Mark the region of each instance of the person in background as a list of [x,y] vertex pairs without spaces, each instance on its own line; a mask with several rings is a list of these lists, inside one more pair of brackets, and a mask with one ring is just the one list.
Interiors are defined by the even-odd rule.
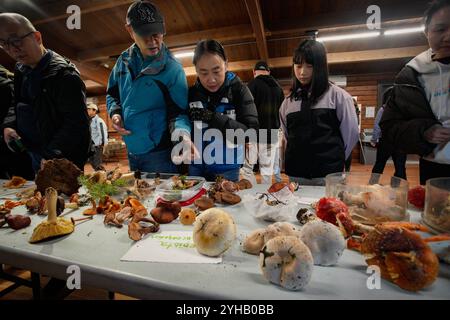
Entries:
[[383,139],[395,149],[407,154],[417,154],[421,156],[419,164],[420,176],[420,183],[425,184],[428,179],[438,177],[450,177],[450,85],[450,0],[437,0],[431,3],[425,14],[425,32],[430,48],[416,57],[408,63],[396,77],[392,94],[386,105],[380,124]]
[[[208,129],[218,129],[222,134],[222,141],[210,141],[219,149],[223,150],[223,157],[216,159],[210,164],[203,157],[201,163],[191,163],[189,171],[190,175],[204,177],[209,181],[213,181],[219,176],[232,181],[239,181],[239,172],[244,160],[244,145],[235,146],[232,141],[226,141],[226,130],[235,130],[242,129],[244,133],[249,129],[258,129],[258,116],[251,92],[234,73],[227,71],[227,59],[223,46],[215,40],[204,40],[197,44],[193,60],[197,74],[197,81],[189,90],[189,115],[192,122],[204,132]],[[203,150],[208,147],[209,143],[203,141],[201,146],[197,147],[203,156]],[[227,157],[231,150],[232,160]],[[218,152],[213,152],[212,157],[216,156]],[[227,145],[227,142],[233,145]]]
[[14,77],[14,103],[10,108],[2,124],[4,139],[7,144],[16,143],[23,144],[32,160],[32,165],[35,172],[39,170],[42,159],[65,158],[71,161],[83,171],[87,158],[90,146],[89,118],[86,109],[86,88],[75,65],[55,52],[49,50],[44,47],[42,36],[25,16],[13,13],[1,13],[0,18],[0,47],[17,62]]
[[89,162],[95,171],[104,170],[104,167],[102,165],[102,158],[104,146],[106,146],[108,142],[108,130],[106,125],[103,119],[98,115],[99,111],[98,106],[95,104],[91,103],[87,105],[87,110],[89,115],[91,119],[91,135],[94,152],[88,159],[88,164]]
[[254,79],[248,83],[248,87],[253,96],[257,111],[260,130],[264,129],[268,132],[265,134],[259,131],[257,144],[249,144],[246,156],[246,160],[241,171],[243,176],[251,181],[255,180],[253,172],[254,165],[258,160],[262,183],[268,184],[272,184],[272,176],[274,173],[276,182],[281,182],[279,147],[279,133],[280,129],[279,113],[279,109],[284,99],[284,94],[282,88],[270,73],[270,69],[268,65],[265,61],[260,61],[255,64],[253,72]]
[[164,19],[159,9],[149,1],[138,1],[131,4],[128,10],[125,27],[135,43],[120,55],[113,69],[109,79],[107,93],[107,105],[108,113],[111,118],[113,128],[122,136],[127,146],[130,169],[149,172],[168,173],[177,173],[177,168],[172,161],[172,136],[182,137],[186,140],[190,140],[190,124],[187,114],[187,101],[188,89],[186,77],[182,66],[173,56],[163,41],[166,32]]
[[325,176],[331,173],[343,172],[345,164],[359,138],[359,132],[356,114],[352,97],[345,91],[329,81],[329,77],[326,50],[322,43],[312,40],[304,40],[295,51],[293,58],[293,83],[290,96],[285,99],[280,109],[281,126],[287,142],[285,154],[285,170],[291,181],[306,185],[325,185]]
[[371,142],[372,146],[377,148],[376,160],[373,168],[372,173],[382,174],[389,158],[392,157],[394,164],[395,169],[394,176],[401,178],[406,180],[406,165],[407,155],[396,150],[388,143],[386,143],[382,136],[381,127],[380,129],[379,123],[382,117],[384,111],[384,107],[390,98],[392,91],[392,87],[387,89],[383,95],[383,102],[377,113],[375,120]]
[[[32,169],[30,156],[25,152],[21,152],[10,150],[3,138],[1,133],[0,144],[0,179],[9,179],[13,176],[20,176],[28,180],[34,180],[34,173]],[[5,68],[0,65],[0,123],[2,123],[14,101],[14,75]]]
[[[360,118],[359,118],[361,110],[360,112],[360,110],[356,99],[354,98],[353,97],[353,102],[355,109],[356,114],[358,122],[358,127],[359,129],[360,122]],[[352,153],[350,153],[349,157],[346,159],[345,164],[345,170],[346,172],[350,172],[352,160]]]

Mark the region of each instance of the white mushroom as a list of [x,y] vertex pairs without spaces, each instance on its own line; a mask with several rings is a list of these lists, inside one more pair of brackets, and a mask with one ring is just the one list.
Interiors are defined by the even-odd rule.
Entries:
[[194,224],[193,236],[193,240],[198,252],[208,256],[218,256],[230,248],[236,237],[236,226],[232,217],[226,212],[217,208],[210,208],[198,216]]
[[337,264],[346,246],[346,243],[344,238],[338,227],[322,220],[314,220],[305,224],[300,231],[300,238],[310,250],[314,259],[314,264],[317,265],[328,266]]
[[251,254],[258,255],[263,247],[265,243],[264,241],[264,237],[266,230],[267,229],[262,228],[261,229],[257,229],[255,230],[246,237],[243,244],[243,250],[248,253]]
[[309,283],[312,274],[313,266],[313,258],[309,249],[303,242],[296,237],[292,236],[279,236],[268,241],[261,251],[259,262],[264,277],[269,281],[290,290],[299,290]]

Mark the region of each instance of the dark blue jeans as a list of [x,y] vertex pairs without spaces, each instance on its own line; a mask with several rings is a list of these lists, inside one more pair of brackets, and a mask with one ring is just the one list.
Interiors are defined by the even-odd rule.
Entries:
[[144,172],[167,173],[177,173],[177,167],[173,163],[171,159],[171,150],[169,149],[159,151],[151,151],[147,153],[139,155],[135,155],[130,153],[128,155],[130,170],[134,171],[138,170]]

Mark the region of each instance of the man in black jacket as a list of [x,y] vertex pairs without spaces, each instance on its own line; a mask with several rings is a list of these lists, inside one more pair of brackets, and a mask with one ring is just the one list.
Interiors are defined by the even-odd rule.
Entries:
[[[270,73],[270,69],[268,65],[265,61],[258,61],[253,69],[254,79],[247,84],[254,98],[254,101],[257,109],[260,128],[260,132],[258,136],[258,145],[250,144],[247,150],[247,159],[242,171],[243,175],[247,178],[252,179],[253,171],[253,166],[258,159],[262,182],[272,184],[272,174],[275,174],[275,178],[277,182],[281,181],[280,166],[279,143],[279,130],[280,126],[279,113],[279,109],[284,99],[284,94],[282,88]],[[261,129],[267,130],[266,135]]]
[[[34,174],[31,165],[31,161],[28,155],[24,152],[13,152],[9,149],[4,141],[3,136],[0,139],[0,179],[9,179],[13,176],[20,176],[26,179],[34,179]],[[0,65],[0,123],[2,123],[6,115],[14,100],[13,79],[13,74]]]
[[66,158],[83,170],[88,155],[90,140],[89,118],[86,109],[86,103],[85,86],[75,66],[67,60],[53,51],[44,48],[41,33],[37,31],[28,19],[18,14],[10,13],[2,13],[0,17],[0,47],[4,50],[17,62],[14,81],[15,101],[14,105],[10,108],[2,126],[5,142],[9,143],[13,140],[21,139],[31,158],[35,172],[39,169],[41,159]]

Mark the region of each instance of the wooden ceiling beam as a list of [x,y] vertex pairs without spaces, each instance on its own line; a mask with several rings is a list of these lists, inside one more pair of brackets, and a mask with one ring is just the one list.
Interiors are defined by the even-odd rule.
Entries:
[[[82,5],[80,7],[82,14],[92,13],[113,8],[124,5],[131,4],[135,0],[116,0],[112,1],[103,1],[100,3],[95,4],[87,5],[86,6]],[[70,15],[66,13],[67,7],[67,3],[65,3],[64,6],[59,9],[58,12],[62,12],[61,14],[41,19],[35,20],[31,23],[36,26],[40,25],[54,21],[65,19]],[[43,12],[48,11],[44,9]]]
[[[274,37],[289,33],[302,33],[308,30],[318,30],[322,29],[333,30],[337,28],[346,28],[350,27],[359,28],[366,28],[366,23],[369,16],[366,12],[366,6],[361,8],[333,13],[325,13],[317,15],[305,16],[300,19],[288,19],[274,22],[268,26],[271,32],[271,36]],[[420,20],[426,7],[426,3],[422,0],[411,0],[406,7],[404,3],[396,3],[385,6],[380,5],[381,11],[381,23],[390,23],[403,20],[407,21],[411,19]],[[354,5],[357,6],[357,1]]]
[[[361,51],[330,53],[327,56],[329,64],[338,64],[360,62],[364,62],[395,59],[414,57],[429,48],[426,46],[416,46],[414,47],[408,47],[385,49],[381,49]],[[228,62],[228,70],[236,72],[246,70],[251,70],[254,66],[257,60],[244,60],[246,61],[232,62]],[[282,68],[291,67],[292,63],[292,56],[287,57],[271,58],[268,61],[271,68]],[[184,68],[185,72],[187,76],[195,76],[195,69],[192,65]]]
[[[164,41],[170,49],[183,48],[194,45],[199,41],[205,39],[215,39],[222,42],[226,42],[238,39],[254,39],[255,35],[250,24],[241,25],[218,28],[201,31],[165,36]],[[77,56],[80,61],[89,61],[107,58],[118,55],[125,49],[131,45],[131,38],[129,42],[116,45],[99,48],[91,49],[80,52]]]
[[269,57],[264,24],[263,17],[259,0],[245,0],[246,5],[248,14],[251,21],[252,27],[255,35],[256,41],[257,46],[260,59],[267,61]]

